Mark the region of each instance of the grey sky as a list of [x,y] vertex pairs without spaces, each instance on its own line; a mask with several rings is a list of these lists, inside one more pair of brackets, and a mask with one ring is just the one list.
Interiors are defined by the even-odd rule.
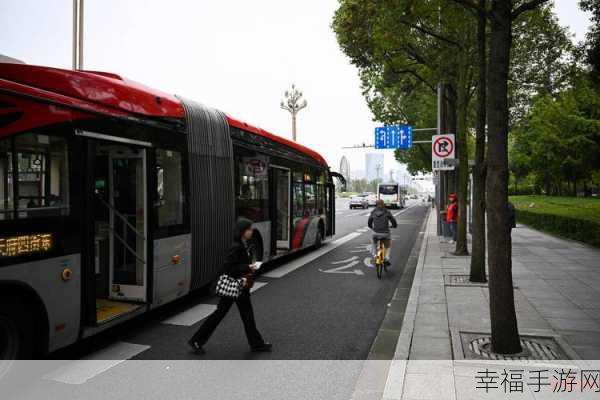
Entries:
[[[300,142],[318,150],[336,170],[343,153],[348,157],[353,170],[364,169],[364,150],[341,151],[340,146],[372,141],[374,122],[362,96],[357,72],[340,50],[330,26],[333,13],[337,6],[337,0],[256,0],[252,1],[234,0],[209,1],[205,0],[85,0],[85,38],[84,69],[110,71],[159,89],[195,99],[287,138],[291,133],[289,114],[278,107],[283,91],[293,82],[302,89],[310,105],[299,114],[298,134]],[[0,53],[34,64],[71,68],[72,0],[0,0],[0,25],[2,29]],[[590,20],[577,8],[577,0],[556,0],[556,11],[562,24],[569,26],[579,41],[583,38]],[[397,169],[391,152],[386,152],[385,170]]]

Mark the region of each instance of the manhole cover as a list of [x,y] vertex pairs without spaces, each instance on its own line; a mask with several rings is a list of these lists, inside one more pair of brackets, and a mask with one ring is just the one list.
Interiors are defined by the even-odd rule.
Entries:
[[450,286],[487,286],[487,283],[479,283],[469,282],[470,275],[452,275],[448,274],[444,275],[445,279],[445,285]]
[[[446,286],[469,286],[484,287],[488,287],[488,283],[470,282],[470,275],[446,274],[444,276],[444,282]],[[513,281],[513,288],[517,289],[518,287]]]
[[480,334],[460,332],[464,356],[467,359],[507,360],[565,360],[569,358],[554,339],[550,337],[526,336],[522,335],[520,340],[523,350],[521,353],[506,355],[495,353],[491,351],[491,336],[488,334]]

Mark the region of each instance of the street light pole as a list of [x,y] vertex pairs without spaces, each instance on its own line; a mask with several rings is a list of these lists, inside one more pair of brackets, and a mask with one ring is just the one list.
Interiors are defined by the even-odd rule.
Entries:
[[292,119],[292,137],[295,142],[297,137],[296,132],[296,124],[297,116],[298,112],[307,106],[307,101],[304,99],[302,99],[302,92],[297,89],[293,83],[291,89],[284,92],[285,100],[281,100],[280,107],[285,110],[291,113]]
[[84,0],[73,0],[73,31],[72,46],[73,44],[72,53],[72,67],[74,70],[79,69],[79,70],[83,69],[83,43],[84,21]]

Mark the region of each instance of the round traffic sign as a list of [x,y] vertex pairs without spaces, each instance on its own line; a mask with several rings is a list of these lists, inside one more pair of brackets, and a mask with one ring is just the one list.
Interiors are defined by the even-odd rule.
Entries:
[[436,157],[443,158],[447,157],[453,153],[454,147],[453,141],[451,138],[444,136],[439,136],[433,143],[433,151]]

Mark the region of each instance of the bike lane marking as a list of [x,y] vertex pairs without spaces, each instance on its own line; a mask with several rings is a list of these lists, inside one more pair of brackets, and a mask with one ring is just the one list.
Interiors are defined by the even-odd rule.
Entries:
[[262,276],[269,278],[280,278],[311,262],[335,249],[336,248],[361,235],[361,233],[353,232],[324,245],[323,248],[314,251],[308,254],[294,260],[274,270],[262,274]]

